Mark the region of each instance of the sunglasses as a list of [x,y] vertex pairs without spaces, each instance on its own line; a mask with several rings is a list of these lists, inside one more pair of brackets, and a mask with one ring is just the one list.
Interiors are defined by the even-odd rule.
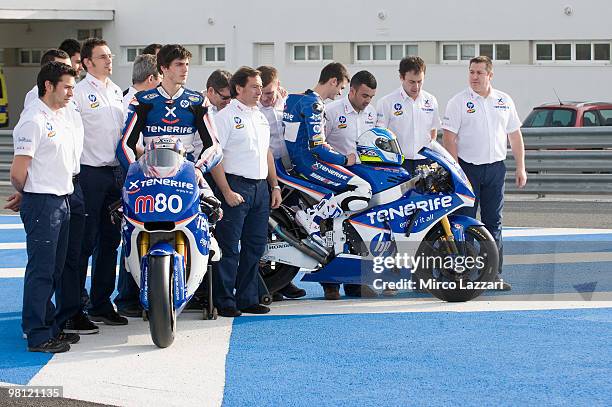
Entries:
[[231,99],[231,95],[226,96],[226,95],[221,94],[218,90],[213,88],[213,89],[218,96],[224,101],[230,100]]

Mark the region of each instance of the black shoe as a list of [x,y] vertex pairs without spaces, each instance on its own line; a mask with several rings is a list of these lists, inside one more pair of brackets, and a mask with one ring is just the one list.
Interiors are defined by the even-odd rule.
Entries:
[[81,312],[72,318],[67,320],[64,325],[63,330],[64,333],[71,333],[78,334],[82,335],[95,334],[99,333],[99,328],[95,324],[91,322],[87,315]]
[[226,308],[222,308],[218,309],[218,315],[225,317],[237,317],[241,316],[242,312],[233,307],[224,307]]
[[183,310],[183,312],[203,312],[203,311],[205,307],[205,302],[199,297],[195,295],[194,295],[190,301],[187,304]]
[[133,305],[117,309],[117,313],[122,316],[132,318],[141,318],[142,316],[143,309],[141,305],[137,304],[138,305]]
[[513,289],[512,288],[511,284],[501,279],[499,273],[494,281],[496,283],[496,287],[495,291],[510,291]]
[[280,292],[276,292],[272,294],[273,303],[274,302],[276,302],[283,301],[284,297]]
[[305,290],[298,287],[291,282],[277,292],[288,298],[293,299],[304,297],[306,295],[306,291]]
[[265,314],[270,312],[270,308],[266,306],[258,304],[255,304],[248,307],[244,308],[240,310],[242,313],[259,314]]
[[61,332],[57,335],[56,339],[63,342],[70,344],[75,344],[79,342],[80,340],[80,336],[75,333],[71,333]]
[[102,323],[113,326],[125,325],[129,324],[127,318],[120,316],[116,311],[112,311],[106,314],[96,315],[89,315],[89,318],[94,322]]
[[378,296],[378,293],[367,285],[344,284],[344,291],[346,296],[350,297],[373,298]]
[[70,345],[67,343],[59,340],[55,338],[51,338],[51,339],[36,346],[31,346],[33,347],[28,346],[28,351],[31,352],[56,353],[61,353],[66,352],[70,350]]
[[324,298],[327,300],[338,300],[340,299],[340,295],[339,288],[337,285],[325,285],[323,286],[324,290]]

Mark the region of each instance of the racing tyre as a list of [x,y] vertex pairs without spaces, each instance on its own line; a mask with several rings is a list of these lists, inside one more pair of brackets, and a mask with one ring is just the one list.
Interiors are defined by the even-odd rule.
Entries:
[[[497,273],[499,258],[497,246],[491,234],[482,226],[470,226],[465,229],[465,242],[456,242],[459,254],[450,257],[446,248],[446,242],[443,238],[444,234],[442,227],[438,224],[427,236],[421,244],[416,255],[422,259],[419,267],[415,268],[414,278],[418,288],[425,289],[438,299],[449,302],[464,302],[476,298],[485,291],[482,287],[495,280]],[[471,258],[475,260],[469,263],[474,267],[468,267],[467,260]]]
[[150,330],[153,342],[160,348],[165,348],[169,346],[173,343],[176,325],[176,313],[173,305],[172,262],[170,256],[151,256],[149,260],[148,277],[148,296],[149,308],[148,313]]
[[[272,294],[276,292],[290,283],[299,271],[299,267],[289,265],[285,264],[267,261],[260,261],[260,273],[270,294],[270,299]],[[281,225],[288,230],[294,229],[291,222],[283,212],[277,209],[270,212],[270,216]],[[268,234],[268,243],[280,242],[282,240],[269,229]]]

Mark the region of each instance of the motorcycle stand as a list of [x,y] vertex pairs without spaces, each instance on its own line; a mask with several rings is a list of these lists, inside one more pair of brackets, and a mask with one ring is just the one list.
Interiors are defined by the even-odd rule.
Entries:
[[207,267],[207,271],[206,275],[207,281],[207,304],[203,308],[203,318],[206,320],[215,320],[218,318],[218,314],[217,309],[214,305],[213,301],[212,272],[212,265],[209,264]]

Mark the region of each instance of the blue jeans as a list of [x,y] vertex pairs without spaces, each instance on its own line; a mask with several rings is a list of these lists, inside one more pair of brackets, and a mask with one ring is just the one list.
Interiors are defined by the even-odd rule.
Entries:
[[506,169],[504,162],[500,161],[494,163],[477,165],[469,163],[459,159],[459,163],[473,187],[476,198],[474,206],[462,208],[457,212],[475,219],[478,207],[480,205],[481,220],[496,242],[499,252],[499,267],[498,271],[501,275],[503,263],[502,217],[504,198],[504,193]]
[[119,167],[94,167],[81,165],[80,181],[84,197],[87,216],[81,254],[80,268],[82,273],[86,273],[89,258],[93,255],[92,264],[92,279],[90,295],[91,306],[88,312],[92,315],[100,315],[114,311],[110,298],[115,288],[117,257],[117,249],[121,240],[120,231],[120,224],[112,224],[108,206],[121,198],[122,174]]
[[217,223],[215,231],[216,237],[220,247],[222,256],[217,267],[214,267],[213,281],[214,303],[219,308],[226,308],[231,307],[243,309],[253,305],[259,304],[258,284],[259,262],[267,244],[268,220],[270,209],[270,197],[266,180],[253,180],[230,174],[226,174],[228,182],[232,190],[244,197],[244,202],[235,207],[230,207],[222,198],[223,219]]
[[68,241],[70,210],[67,196],[59,196],[48,194],[38,194],[25,192],[21,203],[20,214],[26,234],[26,243],[28,260],[25,273],[24,284],[22,323],[23,332],[27,334],[28,346],[37,346],[56,336],[59,332],[59,326],[55,318],[56,309],[51,299],[55,291],[58,299],[63,295],[55,290],[59,287],[65,261]]

